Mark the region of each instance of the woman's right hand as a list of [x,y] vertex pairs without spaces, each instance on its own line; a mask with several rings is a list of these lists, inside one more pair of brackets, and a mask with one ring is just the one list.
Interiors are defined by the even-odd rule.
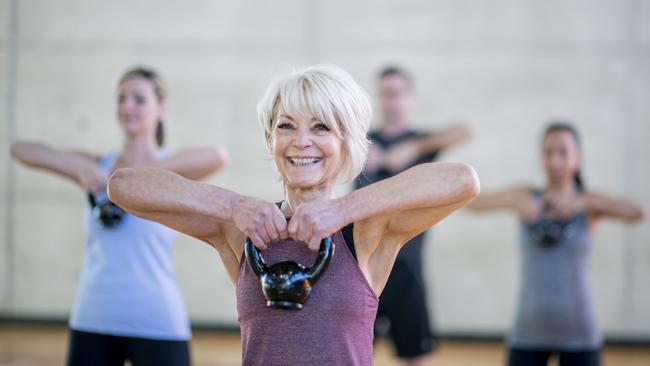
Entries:
[[232,220],[238,229],[249,237],[255,246],[263,251],[267,248],[267,244],[279,241],[288,238],[287,225],[287,221],[283,214],[277,205],[252,197],[240,196],[232,206]]

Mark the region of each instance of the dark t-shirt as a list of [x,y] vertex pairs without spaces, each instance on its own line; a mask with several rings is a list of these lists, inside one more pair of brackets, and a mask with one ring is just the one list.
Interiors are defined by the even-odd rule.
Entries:
[[[387,150],[392,147],[401,143],[419,139],[430,136],[431,134],[412,130],[408,130],[402,134],[389,138],[382,136],[379,131],[369,132],[368,137],[371,142],[383,150]],[[426,231],[413,238],[403,247],[398,256],[397,261],[406,261],[420,263],[420,258],[422,254],[422,249],[425,237]],[[372,173],[364,171],[355,180],[355,189],[361,188],[373,183],[389,178],[402,172],[400,171],[392,172],[385,168],[379,168],[376,172]],[[417,159],[406,166],[405,170],[419,164],[430,162],[435,160],[440,151],[434,151],[427,154],[419,156]]]

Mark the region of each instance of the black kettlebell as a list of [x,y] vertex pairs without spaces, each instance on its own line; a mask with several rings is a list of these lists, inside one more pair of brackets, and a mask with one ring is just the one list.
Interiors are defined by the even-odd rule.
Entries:
[[100,221],[103,228],[114,228],[122,221],[125,211],[111,201],[105,191],[103,191],[96,195],[91,192],[88,193],[88,200],[91,207],[91,211],[93,216]]
[[283,261],[268,267],[265,262],[260,252],[248,237],[245,247],[245,254],[247,262],[251,269],[260,279],[263,294],[267,300],[267,307],[275,307],[287,309],[301,309],[309,297],[312,287],[319,279],[329,266],[334,253],[335,246],[332,241],[332,236],[328,237],[322,240],[317,258],[311,267],[307,267],[293,261]]
[[564,239],[571,237],[574,233],[573,223],[571,219],[556,219],[547,217],[548,212],[551,208],[551,204],[545,201],[542,212],[542,218],[536,222],[528,224],[532,240],[541,246],[547,248],[555,246]]
[[565,232],[570,224],[565,221],[544,218],[533,224],[529,224],[531,235],[533,241],[544,247],[552,247],[559,243],[565,236]]

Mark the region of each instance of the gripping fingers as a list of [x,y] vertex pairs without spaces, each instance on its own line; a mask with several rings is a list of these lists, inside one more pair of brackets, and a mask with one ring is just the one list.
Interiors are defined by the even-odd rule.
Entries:
[[270,240],[270,242],[276,242],[279,240],[280,236],[275,226],[272,215],[266,219],[264,223],[264,228]]
[[274,212],[272,218],[273,223],[277,232],[278,232],[280,239],[283,240],[287,239],[288,237],[287,223],[285,218],[281,211],[279,209],[275,211]]
[[260,237],[257,233],[254,232],[248,235],[250,239],[257,248],[261,250],[265,250],[267,249],[267,245],[265,243]]
[[321,238],[317,236],[313,236],[310,240],[308,244],[309,249],[315,251],[319,250],[320,246]]
[[287,228],[288,234],[289,236],[295,238],[293,239],[297,239],[296,236],[298,229],[299,223],[299,219],[294,215],[289,222]]

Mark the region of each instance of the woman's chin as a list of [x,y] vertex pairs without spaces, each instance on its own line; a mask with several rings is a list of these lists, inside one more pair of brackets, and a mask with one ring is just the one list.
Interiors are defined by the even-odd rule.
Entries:
[[126,135],[132,137],[137,135],[140,133],[141,127],[140,123],[136,122],[121,122],[120,125],[122,129]]
[[318,182],[310,180],[296,180],[290,179],[288,184],[287,185],[288,188],[291,188],[303,190],[312,189],[318,186]]
[[326,185],[325,181],[319,177],[308,177],[292,175],[284,178],[287,188],[303,190],[308,190],[320,187]]

